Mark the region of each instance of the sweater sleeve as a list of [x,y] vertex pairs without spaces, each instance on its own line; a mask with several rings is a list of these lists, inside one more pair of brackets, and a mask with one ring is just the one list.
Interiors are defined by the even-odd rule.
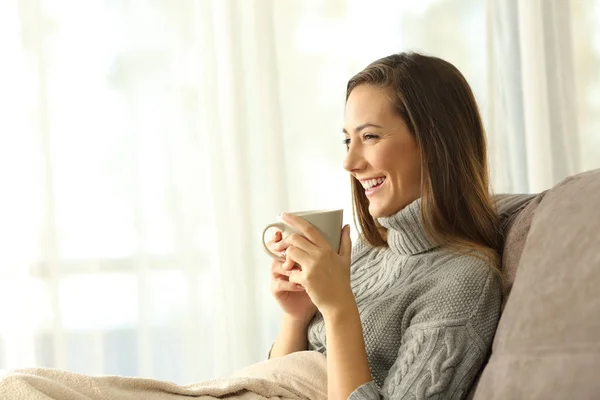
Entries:
[[411,327],[403,337],[398,357],[391,369],[381,389],[372,381],[360,386],[350,395],[349,400],[381,400],[420,399],[463,398],[474,380],[484,360],[484,356],[481,346],[481,341],[467,323],[462,325],[429,327]]

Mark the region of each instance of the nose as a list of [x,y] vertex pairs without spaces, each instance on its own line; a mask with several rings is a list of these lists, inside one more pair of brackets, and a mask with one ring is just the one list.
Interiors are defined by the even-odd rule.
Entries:
[[366,165],[366,161],[362,152],[361,145],[355,145],[351,142],[347,151],[343,164],[344,169],[349,172],[354,172],[359,171],[364,169]]

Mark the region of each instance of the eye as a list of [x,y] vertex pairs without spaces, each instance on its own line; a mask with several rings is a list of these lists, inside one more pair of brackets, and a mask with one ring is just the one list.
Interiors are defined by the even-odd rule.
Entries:
[[367,133],[363,135],[363,139],[364,141],[376,139],[380,138],[376,135],[368,133]]
[[350,140],[351,142],[350,138],[345,138],[343,139],[343,143],[347,148],[350,144]]

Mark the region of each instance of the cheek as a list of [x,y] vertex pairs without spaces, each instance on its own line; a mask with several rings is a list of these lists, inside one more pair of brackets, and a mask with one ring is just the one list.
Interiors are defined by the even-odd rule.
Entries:
[[392,155],[390,154],[387,158],[386,167],[386,171],[399,186],[403,190],[409,190],[416,186],[420,185],[421,172],[420,160],[411,153],[407,154],[403,154],[396,152]]
[[371,154],[367,158],[370,165],[377,171],[383,172],[389,176],[393,182],[400,184],[404,189],[414,185],[415,182],[420,182],[420,172],[421,168],[418,150],[410,143],[381,143],[381,145],[373,148]]
[[398,151],[388,146],[389,147],[383,147],[379,149],[375,152],[371,163],[374,168],[386,173],[392,175],[399,171],[402,163],[401,161],[402,157],[399,157]]

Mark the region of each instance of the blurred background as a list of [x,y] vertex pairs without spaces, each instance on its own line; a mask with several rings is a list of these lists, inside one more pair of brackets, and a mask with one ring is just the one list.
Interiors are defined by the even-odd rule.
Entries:
[[373,60],[400,51],[415,50],[447,59],[463,72],[475,92],[487,129],[493,188],[496,193],[533,193],[545,190],[571,174],[600,167],[600,0],[144,0],[1,0],[0,15],[0,369],[44,365],[83,373],[140,376],[187,383],[216,377],[265,358],[278,329],[280,313],[269,292],[269,259],[260,248],[260,232],[281,210],[344,207],[346,223],[351,223],[349,180],[343,169],[342,123],[346,81]]

